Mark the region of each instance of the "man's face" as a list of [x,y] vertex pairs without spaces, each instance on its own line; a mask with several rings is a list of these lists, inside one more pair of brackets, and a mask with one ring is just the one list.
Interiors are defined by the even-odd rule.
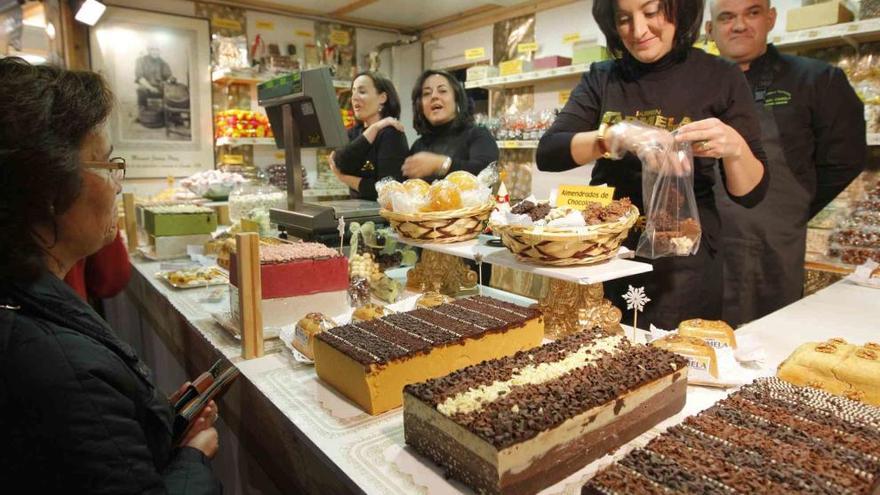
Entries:
[[154,47],[150,47],[149,49],[148,47],[148,53],[150,57],[154,58],[158,58],[160,54],[160,50],[158,48]]
[[776,9],[768,7],[768,0],[714,0],[711,5],[712,20],[706,22],[706,31],[716,43],[722,56],[741,64],[750,62],[762,55],[766,50],[767,38],[769,32],[773,29],[776,19]]

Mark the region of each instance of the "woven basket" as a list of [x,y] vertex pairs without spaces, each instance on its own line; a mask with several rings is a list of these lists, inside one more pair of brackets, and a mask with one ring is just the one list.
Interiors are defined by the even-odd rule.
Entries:
[[418,241],[434,243],[453,243],[469,240],[478,236],[483,231],[495,203],[490,202],[481,206],[445,211],[404,214],[382,209],[379,214],[388,220],[392,226],[401,236]]
[[617,222],[607,223],[575,228],[570,227],[560,228],[543,227],[543,229],[534,227],[492,225],[493,231],[500,236],[503,244],[521,260],[538,264],[556,266],[564,266],[590,264],[610,259],[616,255],[621,244],[626,238],[630,229],[636,222],[639,216],[638,210],[634,205],[628,214]]

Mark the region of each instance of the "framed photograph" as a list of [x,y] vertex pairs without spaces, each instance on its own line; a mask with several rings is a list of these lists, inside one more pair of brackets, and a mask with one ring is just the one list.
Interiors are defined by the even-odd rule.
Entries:
[[90,50],[92,69],[104,75],[115,94],[117,106],[107,126],[115,153],[126,158],[128,165],[127,178],[183,177],[213,167],[213,126],[212,121],[209,24],[208,20],[109,6],[101,21],[90,30]]

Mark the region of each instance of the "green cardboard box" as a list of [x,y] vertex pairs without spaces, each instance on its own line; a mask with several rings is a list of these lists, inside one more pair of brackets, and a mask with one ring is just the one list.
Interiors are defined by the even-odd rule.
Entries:
[[177,211],[171,210],[167,207],[157,207],[155,208],[145,208],[144,213],[145,230],[151,235],[156,237],[204,234],[209,234],[215,231],[217,227],[217,214],[210,208],[200,208],[189,211]]
[[580,64],[596,62],[609,59],[610,55],[607,50],[606,47],[596,44],[592,41],[581,41],[575,43],[573,46],[572,64]]

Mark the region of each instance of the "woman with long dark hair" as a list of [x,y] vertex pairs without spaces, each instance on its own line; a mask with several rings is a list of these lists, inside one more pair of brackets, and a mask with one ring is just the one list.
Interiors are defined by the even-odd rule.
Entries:
[[408,153],[407,139],[399,122],[401,107],[397,92],[392,82],[379,74],[371,72],[362,72],[352,82],[352,107],[358,124],[349,131],[350,144],[337,150],[330,157],[331,168],[339,180],[350,187],[350,197],[373,200],[377,199],[376,182],[385,177],[402,178],[401,168]]
[[150,371],[130,347],[62,280],[73,265],[115,239],[117,220],[116,201],[125,171],[125,159],[114,157],[104,126],[112,108],[113,96],[101,75],[83,71],[70,71],[48,66],[33,66],[18,58],[0,59],[0,179],[0,480],[4,488],[16,493],[153,493],[210,494],[223,492],[208,463],[217,451],[216,404],[208,405],[187,437],[178,443],[172,436],[174,413],[168,399],[154,386]]
[[[593,64],[575,89],[553,125],[541,139],[537,152],[537,168],[546,171],[567,170],[596,161],[590,183],[615,186],[615,197],[629,197],[644,212],[642,193],[642,165],[637,157],[649,146],[656,150],[646,156],[656,161],[670,158],[674,140],[694,143],[694,188],[703,232],[699,252],[692,256],[647,260],[654,266],[651,273],[606,284],[606,290],[617,305],[627,285],[644,285],[651,300],[645,311],[645,322],[672,329],[685,318],[720,318],[723,292],[720,224],[712,190],[717,169],[731,200],[749,208],[762,200],[768,184],[759,120],[753,106],[751,93],[742,72],[735,65],[691,47],[699,34],[703,11],[703,0],[594,0],[593,15],[604,34],[615,59]],[[638,233],[626,241],[634,249]],[[634,125],[633,119],[650,126]],[[677,130],[675,139],[668,131]]]
[[420,136],[413,145],[403,167],[403,175],[409,178],[421,178],[430,181],[444,176],[453,171],[462,170],[477,174],[492,162],[497,161],[499,154],[495,139],[486,129],[475,125],[468,98],[463,85],[447,72],[439,70],[427,70],[419,78],[413,88],[412,99],[414,128]]

